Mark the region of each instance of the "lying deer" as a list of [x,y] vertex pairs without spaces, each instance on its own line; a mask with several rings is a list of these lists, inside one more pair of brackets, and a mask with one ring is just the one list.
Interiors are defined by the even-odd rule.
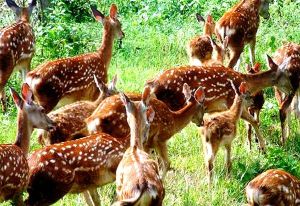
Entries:
[[124,34],[121,28],[121,24],[117,17],[117,5],[112,4],[110,11],[110,15],[106,17],[95,8],[92,7],[93,14],[97,21],[101,22],[104,26],[102,42],[102,45],[97,52],[89,53],[78,56],[47,62],[39,66],[34,70],[27,74],[26,82],[28,83],[33,91],[35,97],[39,103],[41,105],[49,112],[60,102],[61,105],[79,100],[94,100],[98,97],[99,92],[93,81],[93,75],[94,75],[105,83],[107,82],[107,72],[110,62],[112,56],[113,42],[116,37],[123,38]]
[[0,163],[1,167],[0,172],[0,203],[6,200],[13,199],[13,205],[23,205],[22,193],[25,189],[28,183],[29,175],[29,169],[28,164],[26,158],[29,150],[30,142],[30,137],[32,133],[34,128],[38,128],[47,130],[51,130],[53,127],[53,123],[47,116],[39,105],[35,104],[32,100],[32,94],[27,84],[23,84],[22,89],[22,97],[20,97],[16,91],[12,89],[10,90],[14,101],[18,109],[18,114],[16,142],[13,144],[0,144]]
[[250,206],[264,206],[268,205],[289,206],[300,206],[300,180],[288,173],[282,170],[276,169],[270,169],[261,174],[256,177],[251,181],[250,181],[246,187],[246,193],[248,204]]
[[30,69],[31,60],[34,54],[35,46],[35,39],[32,28],[30,24],[30,16],[34,7],[36,6],[36,0],[32,0],[27,7],[22,8],[17,5],[13,0],[6,0],[7,5],[15,12],[16,18],[16,23],[9,26],[0,30],[0,89],[0,100],[2,105],[3,111],[6,111],[6,98],[4,88],[9,78],[14,70],[20,70],[24,81],[26,74]]
[[[147,83],[152,89],[153,92],[159,100],[165,102],[170,109],[174,111],[182,108],[185,103],[184,97],[180,91],[184,83],[188,83],[193,91],[200,86],[204,89],[205,95],[206,97],[204,101],[205,112],[209,113],[227,110],[233,102],[234,96],[234,91],[231,86],[230,79],[236,85],[240,85],[241,82],[245,81],[249,92],[253,95],[265,88],[275,85],[288,93],[292,87],[289,80],[288,72],[286,67],[290,59],[288,59],[278,66],[269,56],[268,58],[268,63],[271,70],[254,74],[243,74],[229,69],[225,67],[204,67],[184,66],[167,70],[162,73]],[[253,126],[258,137],[261,149],[264,150],[265,146],[263,139],[260,132],[258,123],[245,109],[242,114],[242,118],[247,121]]]
[[[188,125],[192,119],[198,126],[202,124],[204,107],[203,108],[204,96],[203,88],[197,88],[197,89],[192,97],[188,84],[183,84],[183,92],[185,97],[186,105],[181,109],[175,112],[169,109],[167,105],[161,101],[154,98],[151,99],[149,105],[155,110],[155,117],[150,127],[149,136],[147,140],[144,144],[145,151],[148,152],[153,147],[159,155],[162,166],[163,178],[170,167],[170,162],[168,158],[167,145],[167,141],[174,135],[179,132]],[[109,97],[100,104],[96,114],[96,112],[86,120],[88,128],[90,133],[103,132],[115,135],[120,138],[121,138],[129,134],[129,127],[125,117],[126,117],[126,113],[125,108],[119,96],[115,96]],[[141,97],[135,96],[134,100],[141,100]],[[109,100],[113,98],[113,101]]]
[[242,52],[246,44],[250,44],[250,59],[253,67],[255,60],[255,53],[256,35],[259,25],[259,15],[266,19],[268,19],[270,15],[268,9],[269,11],[269,0],[242,0],[223,15],[219,20],[216,25],[215,32],[219,40],[223,42],[227,36],[228,40],[228,48],[230,52],[230,59],[228,65],[229,68],[233,68],[236,64],[239,59]]
[[86,124],[84,120],[91,115],[100,103],[107,97],[117,93],[116,87],[115,87],[117,79],[115,75],[110,84],[107,87],[100,79],[99,83],[95,76],[94,79],[100,91],[99,97],[94,101],[84,101],[84,100],[72,103],[49,113],[49,118],[53,121],[55,125],[55,129],[48,131],[41,131],[38,138],[40,143],[43,145],[48,145],[52,144],[66,141],[80,138],[88,135]]
[[[231,161],[231,146],[232,142],[236,135],[238,121],[240,118],[243,110],[249,101],[251,101],[250,95],[251,94],[247,92],[246,83],[242,82],[239,88],[240,95],[237,90],[233,102],[229,110],[218,112],[208,116],[207,118],[204,118],[204,126],[199,130],[202,135],[203,145],[203,149],[205,157],[205,162],[208,176],[209,184],[211,184],[212,180],[212,176],[214,164],[214,160],[220,147],[220,146],[224,146],[226,151],[226,165],[227,173],[229,173],[231,169],[232,162]],[[233,89],[236,90],[235,85],[231,82]]]
[[154,110],[148,107],[150,96],[150,88],[146,87],[141,101],[137,103],[132,102],[125,94],[121,94],[121,99],[126,109],[127,119],[130,129],[130,146],[126,151],[117,169],[116,178],[118,201],[112,205],[116,206],[125,205],[139,206],[137,205],[148,206],[161,206],[164,198],[164,190],[162,182],[159,175],[158,166],[156,162],[150,158],[149,154],[143,151],[143,143],[148,137],[148,135],[150,124],[154,117]]
[[282,132],[281,137],[281,142],[284,143],[288,135],[289,128],[287,127],[286,122],[287,117],[289,117],[291,108],[291,104],[294,98],[294,104],[295,114],[299,116],[300,110],[300,104],[299,99],[300,89],[299,85],[300,79],[300,45],[295,43],[286,43],[281,47],[277,50],[274,56],[274,61],[278,64],[284,62],[287,58],[291,58],[291,62],[287,65],[287,69],[289,72],[289,79],[292,86],[291,90],[287,92],[280,89],[280,87],[275,86],[275,96],[279,104],[280,109],[279,109],[281,125]]

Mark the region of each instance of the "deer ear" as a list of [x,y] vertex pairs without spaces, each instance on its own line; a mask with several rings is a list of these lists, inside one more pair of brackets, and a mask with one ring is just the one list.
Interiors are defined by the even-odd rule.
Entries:
[[144,89],[142,96],[142,102],[147,106],[149,103],[151,95],[151,90],[149,86],[146,86]]
[[101,79],[98,80],[95,74],[93,76],[95,83],[97,87],[100,91],[101,93],[105,93],[106,92],[105,89],[106,91],[106,86]]
[[13,10],[15,12],[16,16],[19,16],[21,13],[21,8],[14,2],[16,1],[10,0],[6,0],[6,2],[9,8]]
[[182,93],[183,91],[183,93],[185,97],[186,102],[188,102],[191,98],[192,95],[191,92],[189,85],[186,83],[184,83]]
[[132,104],[131,106],[132,102],[131,101],[124,93],[120,92],[120,98],[125,107],[127,112],[132,112]]
[[276,70],[278,67],[277,65],[269,55],[265,55],[267,56],[267,60],[269,68],[272,69]]
[[96,9],[96,7],[91,6],[91,9],[94,16],[97,21],[104,23],[105,16],[99,11]]
[[278,66],[280,70],[285,70],[290,62],[292,58],[291,56],[285,59],[284,60],[279,66]]
[[14,89],[10,88],[10,92],[13,98],[13,100],[17,107],[21,109],[23,108],[24,101]]
[[111,91],[117,91],[116,86],[117,81],[118,77],[117,74],[115,74],[112,79],[108,86],[108,89]]
[[204,22],[205,22],[205,19],[198,13],[196,13],[196,18],[199,23]]
[[246,65],[246,69],[248,73],[250,73],[252,69],[250,65],[250,64],[247,63]]
[[197,87],[199,88],[195,91],[194,96],[195,100],[199,103],[200,103],[204,102],[205,96],[204,91],[202,87]]
[[256,63],[253,68],[253,69],[255,72],[256,73],[260,72],[261,64],[260,63]]
[[211,15],[209,13],[207,16],[206,22],[209,23],[213,23],[213,19]]
[[147,110],[147,119],[150,124],[153,120],[155,115],[155,112],[152,106],[149,106]]
[[110,18],[114,20],[117,18],[117,14],[118,10],[116,5],[114,4],[112,4],[110,10]]
[[28,84],[27,83],[23,83],[22,88],[22,96],[25,101],[29,104],[31,104],[33,100],[33,94]]
[[29,8],[28,6],[29,10],[30,15],[31,14],[34,7],[36,7],[37,3],[36,0],[32,0],[29,4]]
[[247,91],[247,87],[246,82],[242,82],[240,85],[239,90],[241,94],[245,94]]

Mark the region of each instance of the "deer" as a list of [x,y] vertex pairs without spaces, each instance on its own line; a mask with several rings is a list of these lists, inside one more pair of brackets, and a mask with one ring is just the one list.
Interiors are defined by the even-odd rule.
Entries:
[[126,151],[117,169],[116,176],[116,180],[118,201],[113,204],[113,206],[128,205],[161,206],[164,198],[165,193],[162,181],[159,175],[158,163],[149,157],[151,156],[143,150],[143,143],[148,137],[150,125],[153,120],[155,113],[151,106],[149,108],[150,92],[150,88],[146,86],[141,101],[137,102],[133,102],[123,93],[120,94],[121,100],[125,106],[126,110],[127,121],[130,128],[130,146]]
[[[204,103],[205,113],[209,113],[227,110],[232,105],[234,97],[234,91],[230,85],[230,79],[234,84],[235,86],[240,85],[241,82],[245,81],[249,92],[253,95],[265,88],[270,87],[275,85],[288,93],[292,87],[289,80],[288,72],[286,67],[290,60],[291,59],[286,59],[282,64],[278,65],[273,61],[271,57],[267,56],[268,65],[270,70],[254,74],[243,74],[223,66],[200,67],[190,66],[185,66],[177,67],[166,70],[152,79],[147,81],[146,85],[150,86],[156,98],[166,103],[169,108],[174,111],[181,109],[185,104],[185,99],[180,90],[180,89],[185,82],[190,86],[192,91],[194,91],[200,86],[204,89],[205,97]],[[265,144],[262,136],[260,132],[258,122],[246,110],[243,110],[241,118],[250,123],[254,128],[259,140],[260,149],[265,152]]]
[[[264,101],[264,95],[263,91],[258,91],[257,93],[252,96],[252,98],[253,104],[248,107],[248,110],[249,114],[253,116],[256,121],[260,124],[260,112],[263,107]],[[257,63],[253,66],[255,67],[251,67],[249,64],[246,68],[248,73],[251,74],[259,73],[260,71],[260,65],[261,64]],[[250,151],[252,148],[252,140],[251,142],[252,136],[252,128],[251,124],[248,124],[248,128],[247,137]]]
[[226,170],[228,175],[230,171],[232,163],[231,158],[231,148],[232,142],[236,136],[237,130],[237,125],[242,113],[244,107],[246,107],[247,103],[251,102],[251,97],[249,92],[247,92],[246,83],[242,82],[239,88],[240,95],[231,80],[232,87],[235,91],[235,97],[233,102],[231,106],[228,110],[212,114],[204,118],[204,122],[203,127],[200,128],[200,133],[202,136],[203,148],[208,179],[210,185],[211,185],[214,165],[214,160],[220,147],[220,146],[224,146],[226,151]]
[[[253,67],[255,60],[255,56],[256,34],[259,26],[260,16],[261,16],[265,19],[269,19],[270,16],[269,11],[269,0],[242,0],[223,15],[216,24],[215,29],[215,33],[218,39],[222,42],[224,41],[226,36],[228,39],[228,49],[230,58],[227,67],[232,68],[236,65],[244,48],[246,44],[250,44],[250,60]],[[235,67],[239,68],[239,64]]]
[[284,144],[286,140],[288,135],[289,129],[287,125],[286,119],[289,119],[290,115],[290,110],[293,108],[297,118],[299,118],[300,108],[299,96],[300,94],[299,84],[300,80],[300,45],[295,43],[290,42],[284,44],[279,48],[277,50],[274,55],[274,62],[278,64],[285,61],[287,58],[291,58],[291,60],[287,66],[287,70],[289,71],[289,79],[292,86],[291,90],[289,92],[283,91],[279,87],[275,86],[275,96],[279,105],[279,113],[281,125],[281,143]]
[[[192,120],[198,126],[202,125],[204,107],[203,104],[205,97],[202,87],[197,88],[192,96],[190,88],[187,84],[183,84],[182,91],[185,97],[186,105],[181,109],[175,112],[169,109],[167,105],[161,101],[151,97],[149,104],[155,112],[155,115],[150,127],[149,136],[144,144],[144,148],[147,153],[152,149],[156,151],[159,157],[159,162],[162,169],[162,177],[164,178],[167,172],[170,168],[170,161],[168,158],[167,141],[174,135],[179,132],[189,124]],[[117,138],[121,138],[130,134],[130,129],[126,120],[126,111],[124,105],[121,100],[120,95],[108,97],[104,100],[90,117],[86,119],[87,126],[90,133],[105,132]],[[136,97],[130,100],[134,101],[140,101],[142,96],[133,96]],[[128,94],[129,99],[131,98]]]
[[39,141],[41,145],[48,145],[80,138],[88,135],[86,124],[84,120],[89,117],[101,102],[106,98],[117,93],[117,90],[115,86],[117,81],[117,76],[114,76],[111,82],[107,86],[100,80],[98,81],[94,75],[94,80],[100,91],[99,97],[94,101],[83,100],[66,105],[62,107],[57,110],[50,112],[48,115],[55,125],[55,129],[48,131],[41,130],[38,136]]
[[300,181],[298,178],[283,170],[277,169],[269,169],[256,177],[247,184],[246,189],[246,193],[248,204],[250,206],[278,205],[299,206],[300,204]]
[[29,88],[28,84],[22,84],[22,96],[21,98],[14,89],[10,88],[10,91],[14,102],[17,107],[18,112],[17,123],[17,131],[16,140],[14,144],[0,144],[0,163],[1,167],[0,174],[0,202],[7,201],[5,200],[13,199],[13,205],[23,205],[22,193],[25,189],[28,183],[29,175],[29,167],[27,161],[27,155],[29,150],[30,142],[30,137],[35,127],[46,130],[50,130],[54,127],[53,123],[46,114],[40,106],[36,104],[32,101],[32,93]]
[[0,30],[0,63],[0,100],[2,105],[2,109],[5,113],[6,109],[6,97],[5,93],[4,88],[10,77],[13,72],[19,70],[24,81],[26,73],[30,70],[30,66],[35,50],[35,39],[34,35],[33,30],[30,24],[30,16],[33,10],[36,5],[36,0],[32,0],[27,7],[20,7],[12,0],[6,0],[7,5],[14,11],[16,18],[16,22],[11,25]]
[[96,20],[102,23],[104,27],[103,31],[102,44],[98,51],[84,54],[78,56],[60,59],[43,63],[27,74],[26,81],[30,86],[38,103],[44,107],[47,112],[50,112],[56,105],[61,106],[79,100],[94,100],[99,96],[99,92],[93,81],[93,75],[105,83],[107,83],[107,72],[111,59],[114,39],[116,38],[123,39],[124,34],[121,28],[121,24],[117,17],[118,10],[116,5],[112,3],[109,16],[105,16],[94,7],[90,7]]

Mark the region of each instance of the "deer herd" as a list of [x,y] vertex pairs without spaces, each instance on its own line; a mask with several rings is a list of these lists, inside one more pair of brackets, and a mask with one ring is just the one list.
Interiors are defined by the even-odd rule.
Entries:
[[[36,4],[36,0],[32,0],[27,7],[20,7],[12,0],[6,0],[7,5],[15,12],[17,22],[0,30],[0,96],[3,112],[6,112],[6,98],[4,88],[14,70],[20,70],[24,81],[20,95],[10,87],[10,92],[18,111],[16,140],[14,144],[0,144],[0,201],[12,200],[14,205],[40,206],[53,204],[69,193],[81,193],[89,206],[100,205],[100,198],[97,191],[97,187],[116,181],[117,200],[112,205],[158,206],[163,204],[165,194],[164,179],[171,165],[168,155],[167,141],[191,122],[195,123],[201,135],[208,181],[209,186],[213,180],[214,160],[219,149],[223,145],[226,151],[226,170],[229,174],[232,163],[231,156],[232,142],[237,132],[237,124],[240,118],[248,121],[248,145],[252,147],[251,132],[254,128],[261,152],[266,152],[266,144],[259,127],[260,123],[259,115],[264,102],[263,89],[269,87],[275,87],[275,95],[279,105],[279,113],[281,125],[281,144],[285,143],[289,135],[288,119],[292,110],[300,118],[300,45],[295,43],[285,43],[276,52],[272,58],[267,55],[268,71],[260,71],[260,64],[255,63],[256,34],[258,29],[260,16],[269,19],[269,0],[242,0],[220,18],[216,23],[211,15],[204,19],[200,14],[196,15],[198,22],[204,22],[204,35],[196,36],[188,42],[187,49],[190,65],[168,69],[146,82],[143,93],[119,92],[116,88],[116,76],[108,83],[108,70],[112,56],[114,39],[122,39],[125,35],[118,17],[118,10],[116,5],[112,3],[108,17],[92,6],[92,13],[96,20],[103,24],[102,44],[97,51],[76,56],[46,62],[30,71],[30,66],[35,50],[35,39],[30,22],[30,16]],[[300,206],[300,180],[285,171],[278,169],[271,169],[259,175],[246,185],[246,195],[249,206],[283,205]],[[247,67],[248,74],[239,72],[241,55],[246,44],[250,45],[250,56],[251,66]],[[30,153],[30,136],[36,127],[38,131],[38,141],[43,147]],[[24,202],[22,194],[25,190],[28,194]],[[158,159],[152,156],[157,153]]]

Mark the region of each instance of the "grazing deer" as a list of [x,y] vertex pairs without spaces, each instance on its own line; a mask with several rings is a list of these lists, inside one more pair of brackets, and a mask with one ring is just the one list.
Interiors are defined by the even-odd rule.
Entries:
[[107,97],[117,93],[116,87],[115,87],[117,79],[115,75],[110,84],[107,87],[100,79],[99,83],[95,76],[94,79],[100,91],[99,97],[94,101],[79,101],[65,106],[59,109],[48,114],[50,118],[55,124],[55,129],[48,131],[42,131],[39,135],[39,142],[43,145],[48,145],[52,144],[66,141],[80,138],[88,135],[86,124],[84,120],[89,117],[101,102]]
[[142,101],[135,103],[130,100],[125,94],[121,94],[121,99],[126,109],[127,119],[130,129],[130,146],[126,151],[117,169],[116,178],[117,191],[118,201],[112,205],[117,206],[126,205],[139,206],[161,206],[164,198],[164,190],[161,178],[160,177],[157,163],[150,158],[149,154],[143,151],[143,143],[148,137],[148,135],[150,124],[154,117],[154,111],[150,106],[148,108],[150,96],[150,88],[146,87],[143,94]]
[[40,104],[49,112],[60,102],[62,106],[67,102],[73,102],[79,100],[94,100],[99,96],[99,92],[93,81],[93,75],[94,75],[105,83],[107,82],[107,72],[112,55],[114,37],[123,38],[124,34],[121,28],[121,24],[117,17],[117,5],[112,4],[110,11],[110,15],[106,17],[95,8],[91,8],[94,16],[96,20],[102,22],[104,28],[101,48],[97,52],[89,53],[78,56],[47,62],[39,66],[34,70],[28,73],[26,80],[32,89],[35,97]]
[[[204,126],[200,129],[200,133],[202,133],[203,147],[205,158],[205,162],[208,176],[209,184],[211,184],[214,164],[214,160],[220,147],[220,146],[224,146],[226,151],[226,165],[227,173],[229,173],[231,169],[232,162],[231,161],[231,146],[232,142],[236,135],[238,121],[240,118],[243,110],[247,103],[251,100],[250,93],[247,92],[246,83],[242,82],[239,88],[240,95],[237,90],[235,96],[233,103],[228,110],[210,115],[206,118],[204,118]],[[233,89],[236,90],[233,82],[231,82]]]
[[[264,102],[264,95],[263,91],[258,91],[257,93],[252,96],[253,104],[248,107],[248,111],[250,115],[251,114],[257,122],[259,125],[260,123],[260,112],[263,106]],[[256,64],[255,64],[253,68],[249,65],[248,64],[247,71],[250,74],[260,73],[260,64],[258,63]],[[251,124],[248,124],[248,130],[247,134],[250,151],[252,148],[251,138],[252,134],[252,128]]]
[[[204,101],[205,112],[209,113],[214,112],[227,110],[232,104],[234,97],[234,91],[230,84],[230,80],[233,81],[234,85],[240,85],[241,82],[245,81],[248,89],[251,94],[252,95],[265,88],[276,85],[283,90],[287,92],[291,90],[291,86],[286,68],[289,61],[288,59],[278,66],[269,56],[268,61],[270,70],[254,74],[243,74],[227,68],[219,66],[217,67],[206,67],[184,66],[167,70],[147,83],[152,89],[153,92],[159,100],[165,102],[170,109],[175,111],[183,107],[185,103],[184,97],[180,91],[180,89],[184,83],[188,83],[192,90],[194,91],[200,86],[203,88],[206,96]],[[259,130],[259,126],[256,120],[245,110],[242,112],[242,118],[250,123],[254,128],[259,140],[261,149],[264,150],[265,145],[263,139]]]
[[26,187],[28,183],[29,173],[29,169],[28,164],[26,158],[29,150],[30,142],[30,137],[32,133],[34,128],[39,128],[49,130],[53,128],[53,124],[52,122],[43,111],[41,107],[32,102],[32,94],[27,84],[23,84],[22,89],[22,97],[19,96],[17,92],[11,89],[11,93],[14,101],[18,109],[17,135],[15,144],[0,144],[0,163],[1,167],[0,172],[0,202],[10,199],[14,199],[14,205],[22,205],[23,201],[21,193]]
[[[156,114],[150,128],[148,140],[144,144],[145,151],[148,152],[152,147],[156,150],[160,158],[160,162],[162,165],[163,177],[170,168],[170,162],[168,158],[167,145],[167,141],[174,135],[186,127],[192,119],[198,126],[202,124],[204,107],[203,108],[204,95],[203,88],[198,88],[195,92],[193,97],[188,85],[184,83],[183,88],[183,92],[185,97],[186,105],[181,109],[175,112],[169,109],[167,105],[161,101],[154,98],[151,99],[149,104],[154,110]],[[130,129],[126,120],[126,111],[124,105],[121,100],[119,95],[115,96],[109,97],[101,103],[92,116],[87,119],[87,125],[90,133],[103,132],[113,135],[115,137],[121,138],[129,134]],[[141,100],[141,95],[134,96],[134,100]]]
[[24,81],[26,74],[30,69],[31,60],[34,54],[35,48],[35,39],[32,28],[29,21],[33,9],[36,5],[36,0],[32,0],[28,7],[24,8],[19,7],[13,0],[6,0],[7,5],[15,12],[17,22],[7,27],[0,30],[0,94],[0,100],[2,105],[3,111],[6,111],[6,97],[5,93],[4,88],[9,78],[14,70],[20,70]]
[[219,20],[216,25],[215,33],[220,41],[223,42],[225,39],[225,37],[228,37],[228,47],[230,55],[230,59],[228,65],[229,68],[233,68],[236,64],[239,59],[242,52],[246,44],[250,44],[250,59],[253,67],[255,60],[255,53],[256,35],[259,25],[259,15],[266,19],[268,19],[270,15],[268,10],[269,10],[269,0],[242,0],[223,15]]
[[300,206],[300,180],[288,173],[282,170],[276,169],[270,169],[261,174],[256,177],[251,181],[250,181],[246,187],[246,193],[248,204],[250,206],[264,206],[268,205],[287,206]]
[[287,70],[288,70],[290,74],[289,76],[290,82],[292,86],[291,90],[289,92],[283,91],[277,86],[275,88],[275,96],[279,104],[280,109],[279,109],[281,125],[282,132],[281,136],[281,140],[282,144],[285,142],[288,135],[289,128],[287,127],[286,122],[287,117],[289,117],[290,113],[290,107],[294,98],[293,104],[296,116],[299,118],[300,108],[300,104],[299,100],[300,90],[299,84],[300,80],[300,45],[295,43],[286,43],[281,47],[277,50],[274,56],[274,62],[278,64],[285,61],[287,57],[292,59],[287,66]]

